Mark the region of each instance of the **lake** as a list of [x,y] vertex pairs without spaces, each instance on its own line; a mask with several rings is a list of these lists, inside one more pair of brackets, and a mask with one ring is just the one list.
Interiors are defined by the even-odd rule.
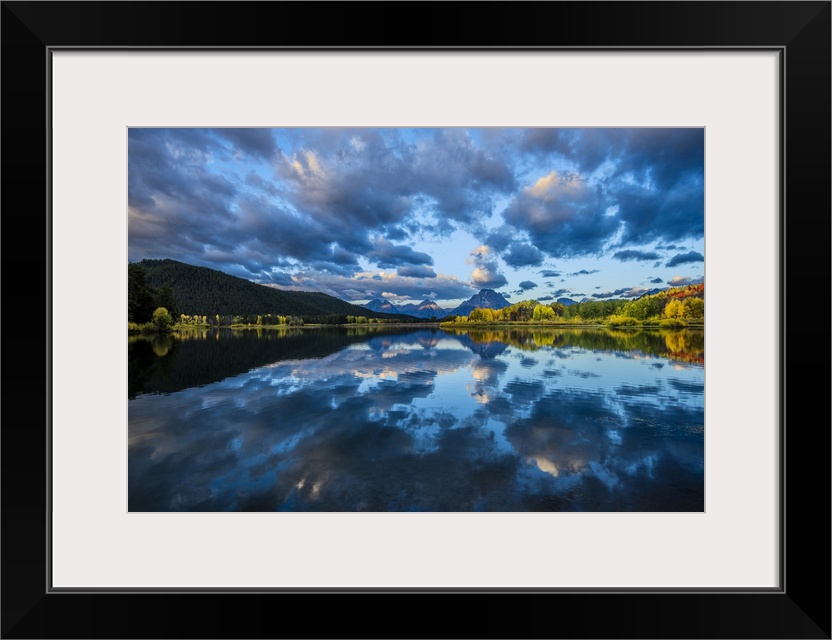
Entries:
[[209,330],[128,339],[128,498],[130,511],[367,511],[494,512],[585,511],[671,512],[704,510],[704,330],[683,330],[584,328],[512,328],[508,330],[346,327],[276,330]]

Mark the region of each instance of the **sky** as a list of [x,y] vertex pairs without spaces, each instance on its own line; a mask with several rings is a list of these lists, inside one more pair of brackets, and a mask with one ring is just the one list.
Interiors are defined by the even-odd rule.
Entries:
[[704,128],[447,128],[441,129],[359,128],[130,128],[128,134],[128,261],[165,258],[214,269],[284,290],[320,291],[359,305],[378,298],[402,305],[429,299],[448,309],[486,288],[497,290],[511,302],[530,300],[635,298],[651,289],[704,281]]

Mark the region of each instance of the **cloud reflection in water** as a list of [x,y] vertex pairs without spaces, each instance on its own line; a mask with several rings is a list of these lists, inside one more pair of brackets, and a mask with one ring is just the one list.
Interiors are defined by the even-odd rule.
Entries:
[[[535,511],[539,510],[624,511],[702,511],[704,503],[704,371],[701,365],[655,368],[673,362],[660,352],[637,358],[618,358],[615,351],[542,340],[520,347],[536,352],[516,352],[493,331],[479,344],[475,335],[424,331],[374,335],[318,358],[283,360],[217,382],[164,395],[144,394],[129,401],[129,510],[134,511],[206,510],[211,511]],[[552,356],[569,359],[569,368],[556,368]],[[303,337],[316,339],[312,330]]]

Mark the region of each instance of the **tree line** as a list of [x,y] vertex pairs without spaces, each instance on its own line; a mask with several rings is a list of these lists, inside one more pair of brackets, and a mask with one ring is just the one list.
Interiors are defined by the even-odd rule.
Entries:
[[618,326],[654,325],[668,327],[682,327],[691,324],[704,324],[704,283],[669,289],[630,300],[624,299],[590,300],[567,306],[559,302],[544,304],[536,300],[522,301],[501,309],[491,309],[477,308],[468,315],[445,319],[445,323],[459,324],[522,323],[555,324],[596,324]]

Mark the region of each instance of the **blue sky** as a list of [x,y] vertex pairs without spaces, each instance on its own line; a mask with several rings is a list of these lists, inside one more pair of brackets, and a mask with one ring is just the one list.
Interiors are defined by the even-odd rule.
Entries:
[[377,298],[401,304],[431,299],[446,307],[454,306],[483,288],[494,288],[513,302],[528,299],[595,299],[636,297],[648,289],[702,281],[704,274],[704,130],[699,128],[570,129],[548,128],[428,129],[242,128],[238,129],[142,128],[129,130],[128,213],[128,259],[167,258],[211,268],[282,289],[321,291],[358,304]]

